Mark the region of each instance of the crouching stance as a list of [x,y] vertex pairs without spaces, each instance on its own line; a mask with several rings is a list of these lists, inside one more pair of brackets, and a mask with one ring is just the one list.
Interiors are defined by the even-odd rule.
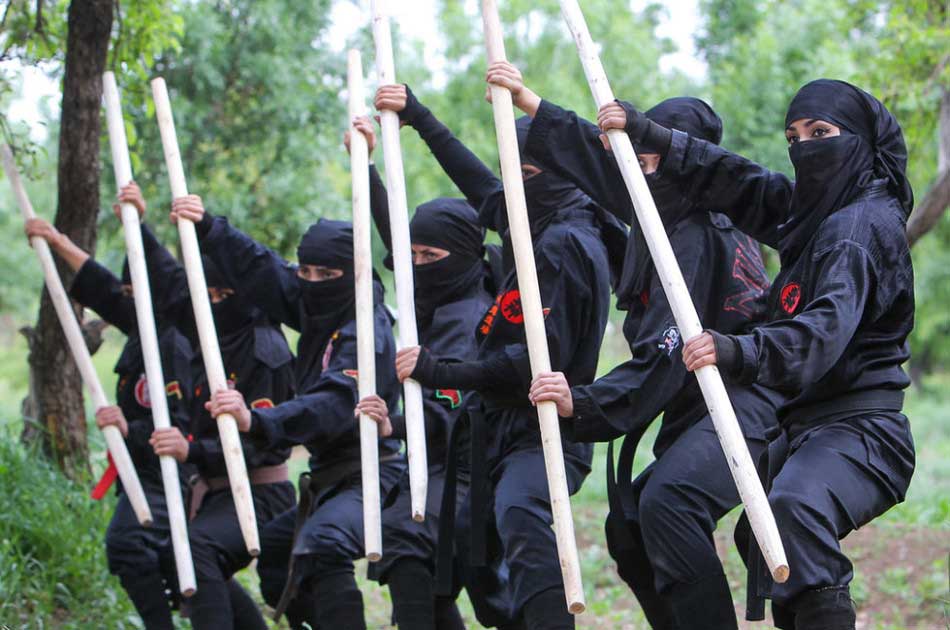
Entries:
[[[287,510],[261,530],[262,555],[257,566],[265,601],[287,615],[292,626],[337,629],[365,629],[361,594],[355,582],[353,561],[364,555],[359,433],[353,414],[358,402],[352,228],[349,223],[322,219],[308,229],[298,248],[299,266],[292,265],[228,224],[223,217],[214,218],[197,208],[191,210],[204,251],[239,282],[238,294],[265,311],[270,317],[300,332],[295,370],[296,398],[269,408],[250,408],[236,392],[216,392],[212,399],[212,413],[232,413],[244,433],[277,449],[303,443],[311,451],[310,474],[305,480],[299,508]],[[395,354],[392,320],[383,302],[383,289],[378,279],[375,284],[375,328],[378,392],[390,408],[397,408],[399,388],[391,367]],[[404,470],[397,440],[382,438],[379,444],[381,496],[385,497]]]
[[[197,581],[197,593],[186,602],[191,622],[195,629],[236,629],[258,630],[267,626],[255,603],[233,576],[251,562],[239,525],[215,417],[220,413],[210,409],[208,384],[200,357],[194,363],[190,432],[187,437],[175,428],[156,432],[151,441],[158,453],[171,455],[196,467],[197,473],[191,488],[189,535]],[[242,297],[239,284],[206,256],[203,264],[224,366],[231,386],[256,408],[270,408],[289,398],[293,393],[292,356],[278,324]],[[242,449],[249,476],[257,521],[259,528],[294,504],[294,489],[287,477],[286,463],[290,449],[271,446],[242,435]],[[149,268],[158,310],[185,332],[197,347],[197,334],[184,269],[178,265],[164,272]],[[195,195],[174,200],[172,212],[173,221],[201,202]],[[144,240],[148,261],[159,258],[151,252],[163,249],[153,238]]]
[[[141,526],[119,482],[116,508],[106,533],[106,556],[110,572],[117,576],[148,630],[170,630],[174,628],[170,607],[177,605],[178,589],[171,552],[170,529],[159,461],[148,441],[154,429],[143,357],[139,338],[128,264],[124,265],[121,280],[42,219],[33,219],[26,224],[27,236],[44,238],[53,250],[77,273],[70,289],[70,296],[128,337],[114,369],[117,376],[116,404],[96,411],[97,426],[117,426],[124,438],[153,516],[153,524],[147,528]],[[187,432],[192,352],[190,342],[176,329],[160,319],[157,331],[170,418],[174,426]],[[142,216],[145,210],[145,202],[136,184],[130,183],[119,194],[118,201],[133,204]],[[93,498],[103,498],[116,476],[112,463],[93,492]],[[173,269],[177,262],[169,256],[151,261],[156,268]],[[178,475],[183,480],[188,478],[187,466]],[[143,224],[143,235],[151,233]]]
[[[686,370],[681,358],[682,340],[643,235],[635,222],[629,238],[617,296],[620,308],[627,311],[623,329],[633,357],[592,384],[571,387],[562,373],[541,374],[532,384],[531,401],[555,401],[560,417],[569,418],[568,435],[579,441],[609,441],[624,435],[615,479],[612,445],[608,452],[608,491],[610,510],[605,526],[608,548],[621,576],[633,591],[653,629],[721,629],[738,628],[729,586],[711,536],[719,519],[739,503],[739,497],[696,380]],[[665,164],[656,153],[641,145],[638,154],[686,284],[703,322],[741,333],[763,319],[768,282],[756,242],[739,232],[725,216],[692,207],[665,178]],[[540,98],[524,86],[516,69],[505,63],[490,67],[489,79],[512,87],[517,105],[534,118],[528,138],[528,150],[545,165],[573,181],[599,203],[632,221],[633,207],[612,155],[604,151],[597,126]],[[758,459],[778,432],[775,409],[782,397],[762,387],[734,388],[729,391],[753,459]],[[647,112],[649,118],[718,143],[722,133],[721,120],[707,104],[695,98],[675,98],[664,101]],[[631,482],[634,454],[645,429],[662,413],[664,418],[653,449],[657,459]]]
[[745,334],[710,331],[688,342],[682,354],[688,370],[714,364],[736,384],[763,384],[788,393],[789,400],[779,411],[779,419],[789,438],[789,456],[772,481],[769,499],[781,533],[792,574],[785,584],[771,584],[764,575],[757,590],[772,599],[775,624],[781,628],[803,630],[854,629],[855,615],[849,591],[853,565],[840,549],[839,540],[903,500],[914,469],[915,455],[908,419],[902,414],[903,392],[910,382],[901,365],[910,357],[906,340],[913,324],[913,274],[904,225],[914,202],[906,174],[906,149],[898,122],[876,98],[842,81],[820,80],[805,85],[791,102],[786,118],[786,134],[796,182],[695,137],[686,138],[683,152],[668,164],[687,197],[730,215],[740,229],[779,250],[782,267],[768,298],[768,321]]

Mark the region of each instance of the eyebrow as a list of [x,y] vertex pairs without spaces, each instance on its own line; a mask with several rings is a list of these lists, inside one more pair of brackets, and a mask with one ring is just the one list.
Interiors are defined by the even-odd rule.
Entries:
[[[805,126],[806,128],[810,127],[819,122],[821,122],[821,119],[815,118],[811,118],[813,119],[810,119],[805,122]],[[790,125],[786,127],[786,131],[793,130],[793,125]]]

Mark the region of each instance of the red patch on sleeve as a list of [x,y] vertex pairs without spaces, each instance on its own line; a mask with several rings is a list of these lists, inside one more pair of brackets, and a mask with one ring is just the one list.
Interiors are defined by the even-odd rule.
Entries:
[[509,291],[502,296],[500,303],[500,309],[505,319],[514,324],[522,324],[524,320],[523,312],[519,290],[515,289]]
[[268,398],[262,398],[256,400],[251,403],[250,408],[253,409],[259,409],[272,408],[276,405]]
[[358,370],[352,369],[346,369],[341,372],[345,375],[354,379],[358,379]]
[[177,397],[180,401],[183,397],[181,387],[178,381],[172,381],[166,384],[165,392],[168,397]]
[[794,313],[799,305],[801,298],[801,285],[795,281],[786,285],[782,288],[780,296],[782,309],[787,313],[790,314]]
[[451,409],[456,409],[461,404],[462,396],[460,390],[456,389],[440,389],[435,392],[436,399],[447,401]]

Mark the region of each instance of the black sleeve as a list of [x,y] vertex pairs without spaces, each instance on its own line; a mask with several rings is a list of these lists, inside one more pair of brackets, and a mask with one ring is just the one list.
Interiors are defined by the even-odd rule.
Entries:
[[355,334],[341,331],[341,336],[337,341],[329,362],[314,385],[308,388],[307,392],[272,408],[252,410],[252,432],[262,437],[270,447],[280,448],[315,442],[330,442],[343,435],[357,432],[358,428],[354,413],[358,400],[356,373],[357,362]]
[[392,252],[390,221],[389,216],[388,195],[385,186],[375,165],[371,164],[369,168],[370,176],[370,205],[373,218],[376,228],[383,243],[389,253]]
[[525,149],[545,167],[570,180],[599,205],[607,209],[625,223],[630,224],[634,215],[633,205],[612,153],[605,150],[599,138],[601,131],[596,125],[543,99],[531,125]]
[[680,183],[682,192],[701,208],[726,214],[739,229],[760,242],[774,248],[778,248],[777,227],[786,221],[794,185],[784,174],[770,170],[712,143],[674,131],[669,152],[661,163],[660,172],[663,177],[673,178]]
[[865,307],[876,283],[877,274],[866,251],[853,241],[842,241],[813,256],[814,277],[818,279],[811,299],[795,317],[771,322],[754,328],[750,334],[726,336],[736,342],[741,352],[733,353],[733,364],[720,366],[723,370],[741,384],[755,382],[780,391],[800,391],[821,379],[838,361],[851,341],[864,316]]
[[153,302],[157,318],[176,326],[195,342],[197,336],[186,272],[182,264],[157,239],[151,230],[143,223],[142,228],[142,236],[147,268],[152,290]]
[[415,369],[412,374],[413,379],[430,388],[449,389],[484,390],[510,386],[514,382],[521,382],[520,371],[506,354],[502,353],[485,360],[458,362],[454,360],[440,360],[431,356],[427,350],[422,349]]
[[407,104],[405,109],[399,113],[401,119],[405,121],[414,128],[425,142],[445,172],[474,208],[480,208],[486,199],[503,192],[502,181],[442,123],[433,115],[431,111],[419,102],[407,86]]
[[230,225],[224,217],[214,217],[201,240],[202,250],[212,258],[230,283],[237,291],[262,310],[272,319],[280,322],[296,330],[300,330],[300,288],[295,266],[287,262],[276,253]]
[[[608,441],[618,436],[645,428],[662,412],[693,377],[686,369],[682,361],[682,339],[658,274],[653,270],[648,301],[636,331],[625,330],[631,350],[631,359],[619,365],[590,385],[572,388],[575,414],[572,438],[578,441]],[[671,237],[688,291],[695,305],[717,304],[711,295],[719,288],[708,279],[712,262],[708,246],[696,239],[694,232],[674,233]],[[699,312],[701,319],[715,320],[715,314]]]
[[127,335],[135,329],[136,319],[133,300],[123,293],[121,281],[109,270],[90,257],[86,261],[77,273],[70,288],[70,296],[85,307],[92,309],[105,321]]

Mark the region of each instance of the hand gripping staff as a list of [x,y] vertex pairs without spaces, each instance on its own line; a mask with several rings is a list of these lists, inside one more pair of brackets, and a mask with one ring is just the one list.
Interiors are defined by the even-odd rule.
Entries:
[[[401,347],[411,347],[419,345],[415,313],[412,256],[404,173],[399,134],[400,126],[398,113],[385,109],[380,114],[389,206],[392,250],[399,318],[398,322]],[[421,523],[425,518],[428,478],[428,468],[422,394],[420,384],[410,378],[404,382],[404,396],[412,519]],[[373,33],[376,47],[376,65],[379,85],[395,84],[395,75],[389,18],[381,9],[382,0],[371,0]]]
[[[757,541],[774,580],[780,583],[788,579],[789,569],[776,523],[717,367],[707,366],[695,372],[727,461]],[[642,230],[661,281],[683,339],[691,339],[702,332],[702,327],[649,190],[629,138],[623,130],[612,129],[607,135],[634,205],[639,225]],[[577,0],[559,0],[563,16],[574,38],[583,67],[597,106],[602,106],[613,101],[614,97]]]
[[[211,392],[222,391],[228,388],[213,318],[194,224],[186,219],[177,221],[185,269],[207,378]],[[221,414],[216,419],[230,484],[241,531],[249,554],[253,556],[260,555],[260,546],[252,494],[236,421],[230,414]],[[187,187],[165,81],[159,77],[151,82],[153,97],[173,199],[188,196]]]
[[[84,383],[91,394],[94,408],[98,409],[109,405],[100,381],[94,367],[70,301],[64,289],[47,242],[43,238],[33,237],[31,244],[39,259],[44,275],[46,285],[65,336]],[[114,426],[106,426],[102,431],[110,455],[117,468],[120,479],[138,520],[144,526],[150,526],[153,520],[144,492],[120,430]],[[35,214],[19,175],[10,147],[4,142],[0,150],[5,169],[24,220],[35,218]]]
[[[171,426],[164,384],[165,380],[160,355],[138,213],[132,204],[122,203],[121,214],[133,291],[138,331],[142,347],[153,421],[155,429],[167,428]],[[161,456],[160,460],[161,472],[168,510],[173,548],[180,591],[186,597],[192,596],[197,589],[187,529],[187,523],[179,479],[177,460],[170,456]],[[132,172],[119,94],[114,74],[106,71],[103,76],[103,96],[117,188],[120,189],[132,181]]]
[[[371,248],[369,168],[368,148],[365,137],[352,124],[352,120],[366,113],[361,56],[359,50],[350,50],[348,56],[348,80],[351,145],[350,158],[352,183],[354,262],[357,340],[358,393],[360,400],[376,393],[372,253]],[[369,416],[361,414],[359,420],[361,456],[364,533],[364,546],[367,559],[373,563],[382,557],[378,443],[378,426]]]
[[[492,103],[511,238],[515,261],[531,368],[533,375],[551,370],[549,354],[526,205],[511,93],[506,89],[491,84]],[[557,412],[555,402],[548,401],[537,404],[543,450],[558,550],[568,609],[573,614],[580,614],[586,607],[577,550]],[[505,60],[505,52],[496,0],[481,0],[488,63]]]

